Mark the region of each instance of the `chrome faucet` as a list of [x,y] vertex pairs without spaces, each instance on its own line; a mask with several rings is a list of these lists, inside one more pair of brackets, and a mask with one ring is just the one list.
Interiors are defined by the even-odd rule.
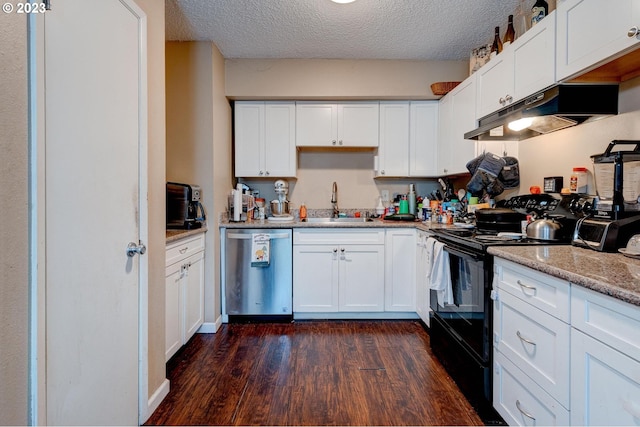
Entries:
[[338,218],[339,214],[339,212],[337,202],[337,183],[333,181],[332,188],[332,194],[331,201],[333,209],[333,215],[331,215],[335,218]]

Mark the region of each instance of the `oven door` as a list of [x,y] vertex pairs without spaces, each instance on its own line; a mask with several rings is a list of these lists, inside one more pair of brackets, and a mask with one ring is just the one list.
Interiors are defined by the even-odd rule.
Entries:
[[434,315],[438,317],[453,336],[457,338],[475,357],[488,363],[490,350],[489,341],[489,303],[490,279],[492,266],[488,255],[452,246],[447,244],[444,249],[449,258],[449,263],[453,300],[453,304],[440,305],[437,296],[437,291],[431,290],[430,304]]

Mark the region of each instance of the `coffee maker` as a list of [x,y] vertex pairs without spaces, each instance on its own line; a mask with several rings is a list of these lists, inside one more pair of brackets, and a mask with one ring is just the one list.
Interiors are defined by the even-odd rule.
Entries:
[[[640,233],[640,141],[632,140],[614,140],[608,146],[604,153],[591,156],[594,168],[597,197],[593,207],[587,216],[578,221],[575,228],[572,244],[578,246],[586,247],[600,251],[614,251],[626,245],[631,236]],[[630,151],[612,151],[616,145],[635,145],[634,149]]]
[[202,227],[206,219],[204,208],[200,201],[201,190],[199,186],[195,185],[171,182],[167,182],[166,187],[166,227],[169,229],[197,229]]

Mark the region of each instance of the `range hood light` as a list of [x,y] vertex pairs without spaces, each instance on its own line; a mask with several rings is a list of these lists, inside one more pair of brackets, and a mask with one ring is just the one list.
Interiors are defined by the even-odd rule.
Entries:
[[533,122],[534,119],[531,117],[525,117],[508,123],[509,130],[510,129],[514,131],[520,131],[529,127],[530,127]]

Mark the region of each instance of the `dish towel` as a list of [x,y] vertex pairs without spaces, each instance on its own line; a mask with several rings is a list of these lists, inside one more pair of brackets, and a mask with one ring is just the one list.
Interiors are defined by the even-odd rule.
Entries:
[[252,236],[252,250],[251,267],[265,267],[269,266],[270,258],[270,235],[265,233],[253,233]]
[[433,258],[433,263],[430,278],[430,288],[437,291],[438,304],[442,307],[446,304],[454,304],[449,259],[448,253],[444,249],[445,245],[443,243],[436,241],[434,245]]
[[[434,247],[437,240],[432,237],[428,237],[425,244],[426,252],[426,260],[427,265],[426,272],[426,278],[430,279],[433,266],[434,256]],[[430,280],[429,281],[429,286],[431,286]]]

